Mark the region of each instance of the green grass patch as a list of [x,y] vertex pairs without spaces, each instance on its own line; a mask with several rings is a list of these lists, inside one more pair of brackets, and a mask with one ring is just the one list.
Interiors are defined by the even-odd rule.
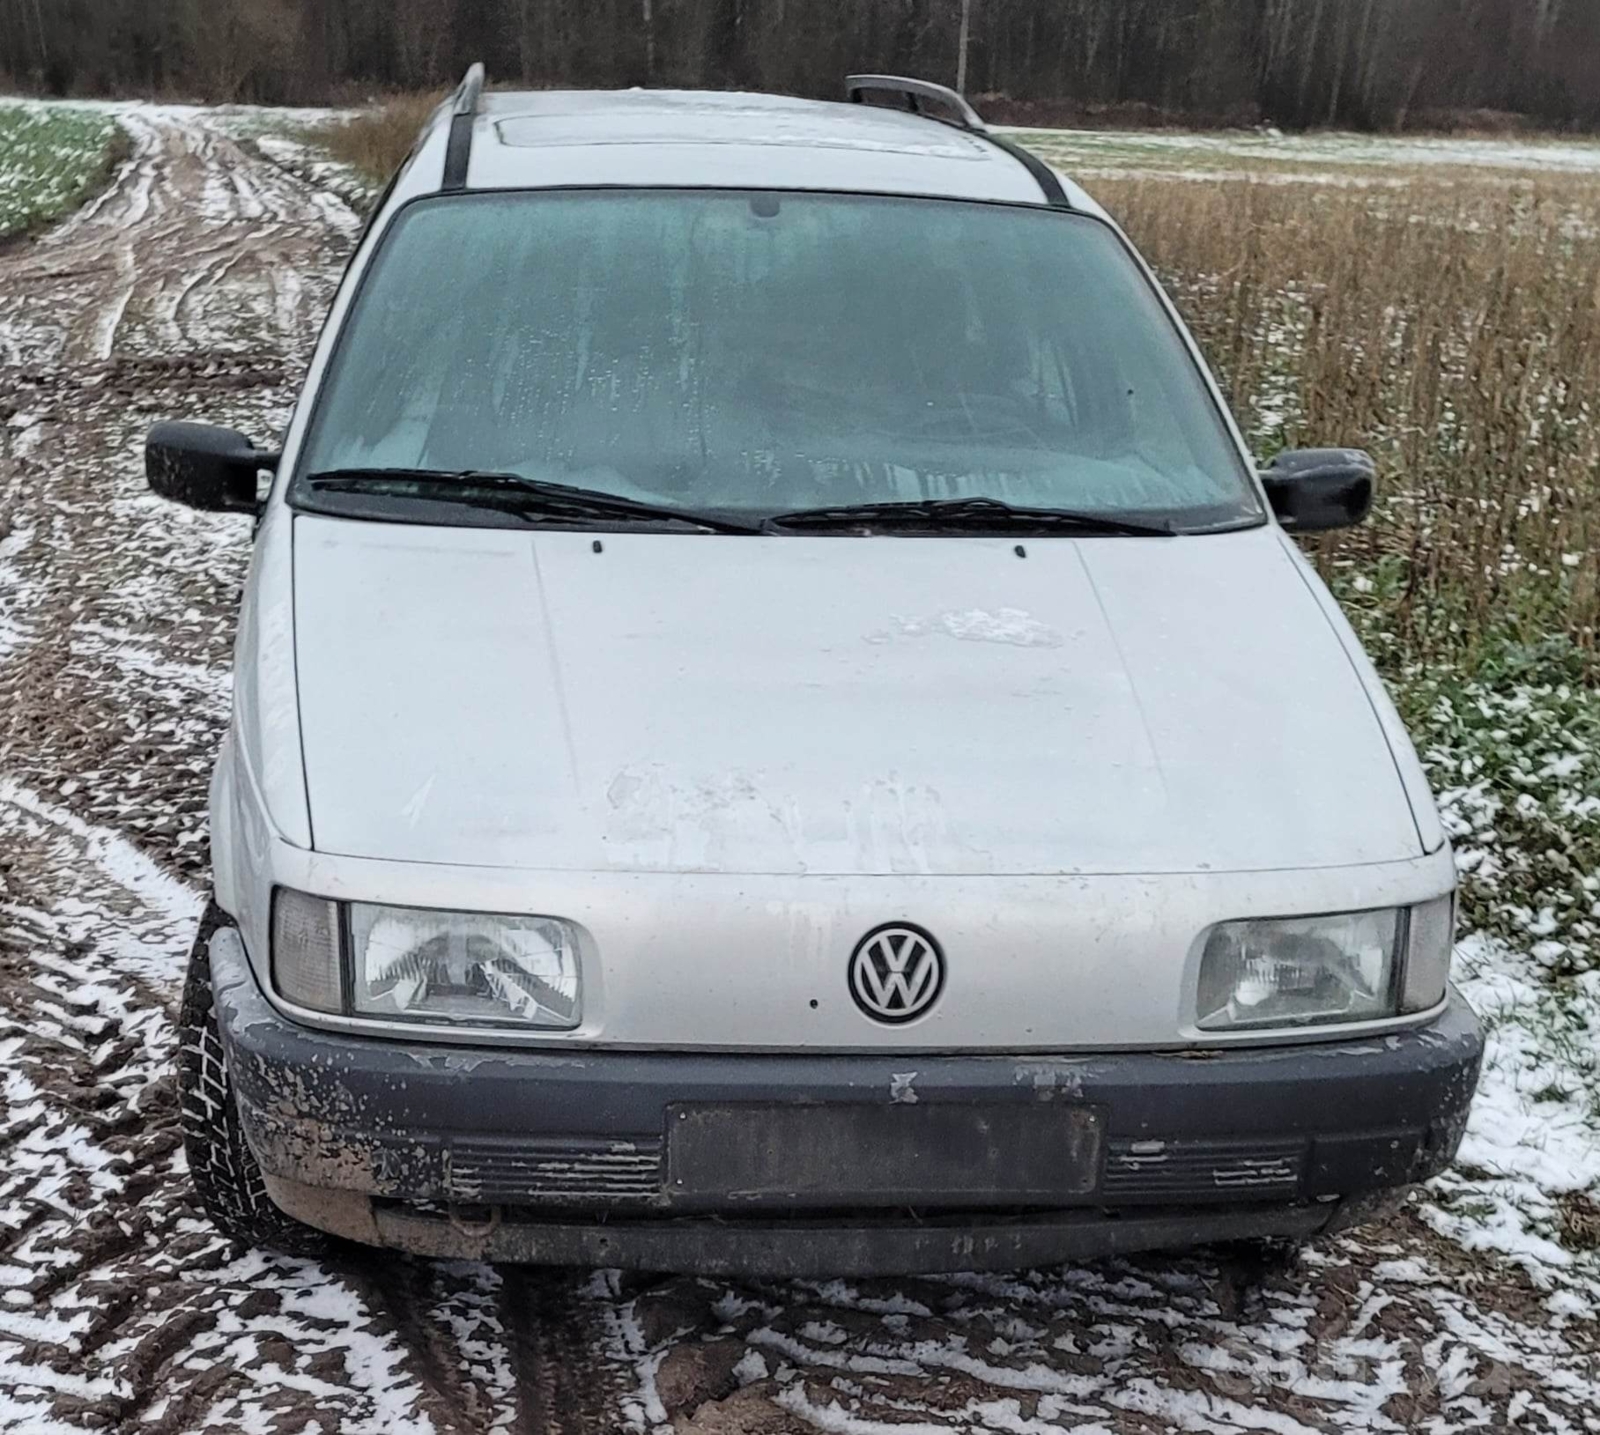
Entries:
[[110,115],[90,110],[24,105],[0,105],[0,241],[36,231],[75,209],[107,182],[126,150],[126,137]]
[[1463,929],[1489,933],[1531,954],[1559,992],[1564,979],[1600,970],[1600,659],[1559,631],[1527,642],[1510,616],[1480,633],[1470,651],[1448,651],[1432,660],[1411,655],[1395,637],[1396,565],[1365,572],[1353,565],[1334,570],[1332,585],[1386,679],[1430,777],[1457,855],[1462,881]]
[[1529,643],[1511,613],[1491,623],[1472,646],[1421,659],[1396,633],[1403,564],[1341,564],[1332,573],[1335,590],[1384,674],[1429,774],[1460,870],[1461,931],[1454,974],[1485,1025],[1487,1050],[1474,1113],[1455,1172],[1434,1183],[1424,1215],[1438,1228],[1475,1248],[1485,1244],[1526,1262],[1542,1281],[1566,1258],[1593,1274],[1600,1241],[1600,912],[1600,659],[1559,630]]

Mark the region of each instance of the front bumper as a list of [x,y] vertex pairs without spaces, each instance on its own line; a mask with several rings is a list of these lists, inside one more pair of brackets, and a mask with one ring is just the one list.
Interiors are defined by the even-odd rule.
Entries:
[[[1483,1044],[1473,1015],[1458,998],[1428,1027],[1358,1041],[1212,1052],[1103,1054],[1068,1057],[909,1054],[831,1055],[541,1051],[404,1044],[311,1031],[282,1018],[261,995],[235,930],[222,928],[210,945],[218,1019],[246,1136],[276,1201],[296,1217],[337,1234],[440,1256],[794,1275],[1016,1266],[1113,1252],[1266,1235],[1303,1238],[1346,1220],[1377,1194],[1436,1175],[1456,1152],[1475,1084]],[[1061,1152],[1059,1169],[1029,1146],[1029,1132]],[[765,1129],[784,1134],[758,1151]],[[905,1132],[937,1135],[896,1145]]]

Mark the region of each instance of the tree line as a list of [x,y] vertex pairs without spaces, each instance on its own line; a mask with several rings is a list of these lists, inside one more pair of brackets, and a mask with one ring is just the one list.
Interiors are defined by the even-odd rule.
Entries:
[[[833,97],[846,71],[877,68],[953,82],[963,0],[0,0],[0,86],[51,95],[158,94],[221,101],[310,104],[352,98],[371,91],[449,86],[473,58],[486,61],[492,80],[536,86],[661,85],[761,89]],[[969,93],[989,97],[996,117],[1049,122],[1094,115],[1381,128],[1494,121],[1494,111],[1557,127],[1600,127],[1600,0],[970,0]]]

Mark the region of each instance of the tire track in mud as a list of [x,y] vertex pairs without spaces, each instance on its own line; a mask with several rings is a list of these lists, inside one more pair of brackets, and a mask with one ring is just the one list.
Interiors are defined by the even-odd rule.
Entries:
[[[115,357],[238,354],[304,343],[326,303],[327,286],[317,286],[288,300],[281,275],[327,272],[331,256],[342,255],[357,221],[344,205],[313,202],[302,180],[247,156],[235,142],[201,121],[199,112],[126,108],[116,115],[130,139],[130,153],[110,187],[93,203],[33,245],[5,255],[6,295],[0,314],[8,363],[106,363]],[[165,307],[160,298],[170,288],[183,302]],[[229,269],[224,285],[212,269]]]
[[321,1263],[230,1249],[190,1204],[170,1070],[178,984],[204,881],[206,778],[228,713],[231,628],[250,541],[244,524],[160,505],[143,491],[138,442],[151,420],[191,414],[267,437],[279,428],[356,222],[342,204],[231,140],[204,113],[139,107],[122,112],[133,149],[115,184],[75,218],[30,247],[0,254],[0,1316],[0,1429],[154,1432],[256,1429],[575,1435],[668,1428],[695,1435],[948,1428],[970,1432],[1409,1429],[1590,1428],[1600,1403],[1600,1332],[1580,1285],[1539,1290],[1523,1274],[1462,1253],[1406,1214],[1251,1286],[1214,1258],[1158,1258],[998,1278],[751,1284],[428,1263],[343,1247]]
[[[508,1428],[515,1435],[579,1435],[616,1429],[626,1420],[636,1425],[624,1403],[633,1381],[624,1386],[617,1376],[630,1368],[635,1351],[616,1345],[614,1289],[607,1274],[509,1267],[499,1272],[501,1325],[506,1332],[515,1380],[515,1417]],[[601,1349],[610,1351],[610,1361],[597,1358]]]

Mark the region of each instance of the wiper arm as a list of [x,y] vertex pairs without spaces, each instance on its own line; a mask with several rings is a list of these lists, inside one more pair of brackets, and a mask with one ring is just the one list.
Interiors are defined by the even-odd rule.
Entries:
[[673,522],[712,532],[750,534],[762,531],[757,525],[698,511],[678,509],[589,488],[535,479],[514,473],[473,470],[440,470],[378,467],[329,470],[307,475],[302,481],[314,492],[357,492],[399,497],[417,497],[503,511],[526,519],[609,520],[647,519]]
[[768,517],[765,522],[769,528],[798,529],[876,529],[895,528],[1003,532],[1015,532],[1019,529],[1130,536],[1174,536],[1171,523],[1153,519],[1137,519],[1112,514],[1014,505],[993,498],[976,496],[966,498],[876,502],[797,510]]

